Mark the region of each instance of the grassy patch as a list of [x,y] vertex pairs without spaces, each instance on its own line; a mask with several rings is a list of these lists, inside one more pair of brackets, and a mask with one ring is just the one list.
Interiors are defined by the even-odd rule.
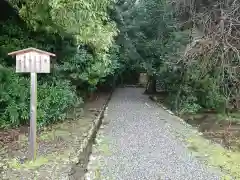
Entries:
[[98,134],[96,140],[95,138],[96,142],[96,146],[95,144],[96,151],[100,152],[102,154],[108,156],[108,155],[110,156],[112,154],[109,148],[110,139],[109,138],[102,135],[103,134]]
[[28,161],[22,164],[20,162],[17,158],[16,160],[15,158],[10,161],[9,162],[9,167],[15,169],[35,169],[42,166],[43,165],[49,162],[49,159],[48,159],[44,157],[38,157],[34,162],[32,161]]
[[46,141],[51,141],[55,140],[59,137],[67,137],[71,134],[68,130],[62,129],[54,129],[51,131],[42,133],[39,137],[39,140]]
[[90,160],[89,165],[90,165],[89,172],[90,179],[97,180],[103,180],[101,179],[108,180],[112,180],[114,179],[111,175],[106,177],[107,176],[103,176],[102,172],[102,168],[103,168],[105,164],[103,163],[104,159],[105,156],[109,156],[113,154],[112,153],[109,148],[109,144],[110,140],[106,137],[98,133],[96,141],[96,145],[94,145],[93,150],[93,156],[97,155],[96,156],[96,157],[92,159],[94,160]]
[[109,156],[108,155],[110,156],[111,154],[109,147],[109,143],[107,139],[105,138],[103,139],[102,139],[101,143],[99,143],[98,147],[99,151],[105,155]]
[[60,153],[58,152],[52,153],[46,156],[38,156],[35,161],[25,161],[24,163],[20,163],[19,159],[14,158],[8,161],[8,166],[13,169],[16,169],[21,170],[19,169],[32,170],[37,169],[44,165],[46,165],[50,163],[65,162],[70,162],[69,156],[70,154],[70,150],[66,150],[66,151]]
[[[187,141],[188,147],[193,150],[199,155],[206,158],[207,162],[211,165],[216,167],[220,167],[223,171],[228,173],[232,176],[238,179],[240,179],[240,152],[234,152],[227,150],[221,146],[216,144],[214,144],[200,136],[191,136]],[[223,179],[229,179],[228,175],[227,177],[223,177]]]

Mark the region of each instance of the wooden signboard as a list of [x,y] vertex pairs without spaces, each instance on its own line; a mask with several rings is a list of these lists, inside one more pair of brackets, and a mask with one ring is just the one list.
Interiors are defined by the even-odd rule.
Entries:
[[9,53],[8,55],[15,56],[16,56],[16,72],[19,73],[30,73],[31,75],[31,83],[30,100],[31,98],[30,105],[30,120],[29,147],[29,151],[31,159],[34,161],[36,158],[37,146],[36,141],[37,121],[36,123],[37,115],[37,73],[50,73],[50,56],[56,57],[55,56],[55,54],[54,54],[34,48],[28,48],[26,49],[25,49]]

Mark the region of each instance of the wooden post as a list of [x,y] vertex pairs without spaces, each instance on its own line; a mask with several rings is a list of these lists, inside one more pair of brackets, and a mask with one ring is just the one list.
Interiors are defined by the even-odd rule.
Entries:
[[37,130],[37,120],[36,122],[37,114],[37,73],[31,73],[30,97],[30,134],[29,138],[30,142],[29,147],[29,153],[32,160],[35,161],[36,157],[37,144],[36,140]]
[[55,56],[55,54],[54,54],[34,48],[28,48],[26,49],[25,49],[9,53],[7,54],[12,56],[16,54],[16,72],[19,73],[30,73],[31,80],[30,85],[30,120],[29,141],[29,150],[30,160],[35,161],[37,154],[37,144],[36,140],[37,132],[37,73],[50,73],[50,56],[56,57]]

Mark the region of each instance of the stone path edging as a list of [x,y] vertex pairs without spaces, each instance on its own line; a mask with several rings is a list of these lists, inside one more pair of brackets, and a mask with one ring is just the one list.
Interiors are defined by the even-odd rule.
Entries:
[[[80,148],[77,154],[79,157],[81,153],[83,153],[86,148],[87,148],[99,129],[101,125],[103,117],[104,117],[104,113],[107,107],[108,103],[110,100],[112,96],[113,91],[112,91],[109,96],[102,108],[101,110],[93,122],[90,129],[88,131],[86,136],[81,144]],[[73,167],[71,167],[68,171],[67,173],[62,174],[62,177],[61,175],[60,180],[73,180],[75,179],[71,176],[74,174],[70,172],[73,172]],[[73,165],[75,165],[79,163],[80,159],[81,158],[77,158],[74,163]]]
[[195,128],[191,125],[185,122],[183,119],[176,115],[176,114],[166,107],[161,103],[160,103],[156,100],[153,98],[149,98],[168,113],[178,119],[180,122],[181,123],[187,127],[192,127],[190,128],[197,129]]

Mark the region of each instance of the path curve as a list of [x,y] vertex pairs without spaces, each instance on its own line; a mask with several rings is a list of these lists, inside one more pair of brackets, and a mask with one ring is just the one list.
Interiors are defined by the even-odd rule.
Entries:
[[175,128],[181,126],[174,117],[170,115],[164,110],[159,107],[146,96],[142,94],[144,90],[140,88],[120,88],[115,91],[111,100],[109,103],[106,117],[104,119],[104,125],[101,129],[96,139],[97,144],[93,148],[93,153],[90,159],[89,166],[89,171],[86,175],[86,179],[98,179],[102,180],[106,179],[113,180],[159,180],[163,179],[176,180],[221,180],[222,174],[216,170],[210,168],[193,156],[182,141],[175,137]]

